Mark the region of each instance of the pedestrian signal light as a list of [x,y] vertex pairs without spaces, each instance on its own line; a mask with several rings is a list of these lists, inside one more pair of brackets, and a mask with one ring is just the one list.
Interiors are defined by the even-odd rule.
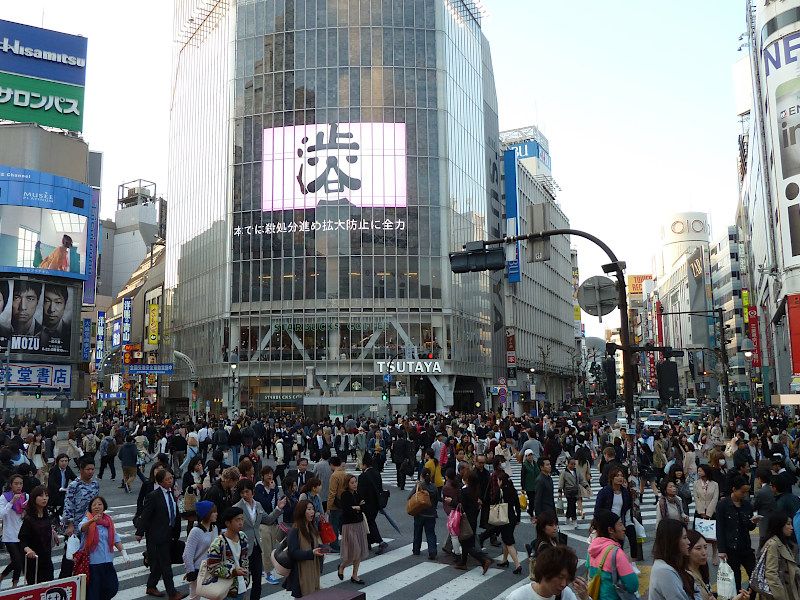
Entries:
[[382,401],[387,402],[388,400],[388,391],[384,388],[382,392]]
[[35,398],[38,399],[42,398],[41,397],[41,392],[37,390],[35,394]]

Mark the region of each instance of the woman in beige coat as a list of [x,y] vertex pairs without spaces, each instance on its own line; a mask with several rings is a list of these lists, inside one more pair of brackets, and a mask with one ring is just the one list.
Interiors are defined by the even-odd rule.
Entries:
[[766,553],[766,580],[769,585],[771,595],[774,600],[800,600],[800,569],[794,552],[786,545],[794,538],[792,522],[792,518],[782,513],[775,513],[769,516],[766,533],[767,539],[762,549],[762,553]]
[[[698,478],[695,482],[693,487],[695,503],[695,519],[699,518],[711,520],[715,520],[715,515],[718,499],[719,501],[719,487],[716,481],[712,480],[712,469],[706,464],[701,464],[698,468]],[[707,540],[713,549],[712,563],[719,566],[719,559],[718,555],[717,544],[715,540]]]

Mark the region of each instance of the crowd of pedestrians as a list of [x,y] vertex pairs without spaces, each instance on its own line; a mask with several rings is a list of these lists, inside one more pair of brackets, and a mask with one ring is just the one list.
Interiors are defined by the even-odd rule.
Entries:
[[[119,588],[113,557],[119,552],[130,563],[97,482],[107,474],[116,482],[118,459],[122,467],[121,488],[131,494],[137,477],[141,482],[133,521],[137,541],[145,540],[144,561],[150,572],[143,594],[175,600],[203,597],[209,586],[225,585],[229,597],[261,598],[262,585],[282,585],[296,598],[319,590],[322,565],[328,552],[339,553],[338,578],[356,587],[370,583],[358,574],[363,560],[388,549],[381,532],[389,495],[382,478],[387,461],[395,466],[397,487],[413,499],[425,495],[425,506],[409,518],[413,555],[421,555],[424,534],[428,560],[438,560],[440,552],[451,556],[453,569],[466,570],[476,562],[484,574],[493,565],[533,581],[508,597],[514,600],[553,596],[587,598],[590,591],[610,600],[639,588],[637,561],[641,561],[642,495],[648,485],[655,491],[657,525],[650,597],[674,597],[678,583],[688,598],[710,598],[710,567],[731,566],[736,590],[742,589],[741,568],[775,598],[800,598],[800,574],[792,520],[800,507],[800,499],[794,493],[797,432],[784,415],[773,411],[757,422],[666,424],[631,436],[625,427],[608,423],[561,419],[499,418],[495,415],[429,415],[383,421],[349,417],[341,421],[242,416],[234,420],[202,421],[139,418],[127,419],[111,414],[83,418],[60,444],[53,424],[7,423],[0,430],[0,475],[5,491],[0,499],[0,518],[10,562],[0,576],[17,586],[23,573],[29,583],[56,577],[80,572],[89,574],[88,599],[112,599]],[[578,560],[562,533],[585,517],[584,500],[591,496],[592,467],[600,471],[587,558],[588,580],[597,577],[598,587],[575,576]],[[535,538],[523,540],[525,555],[518,553],[517,529],[526,510],[537,527]],[[183,563],[190,593],[179,592],[173,565]],[[435,525],[440,517],[447,521],[447,534],[440,547]],[[500,548],[500,560],[489,559],[485,544]],[[759,528],[759,553],[751,546],[750,533]],[[519,462],[519,479],[512,477],[511,461]]]

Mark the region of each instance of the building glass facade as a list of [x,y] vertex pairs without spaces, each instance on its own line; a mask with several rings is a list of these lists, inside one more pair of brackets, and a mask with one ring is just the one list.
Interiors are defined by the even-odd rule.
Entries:
[[[492,374],[489,274],[451,275],[447,254],[473,239],[485,239],[499,214],[486,217],[493,183],[491,133],[497,131],[496,102],[487,43],[480,29],[480,16],[470,2],[361,0],[262,0],[221,3],[193,35],[189,19],[197,20],[197,9],[190,0],[176,0],[176,39],[189,38],[175,50],[176,79],[171,129],[167,285],[169,289],[165,341],[194,358],[200,372],[200,399],[259,411],[323,405],[333,412],[356,412],[374,404],[384,384],[378,361],[438,360],[441,372],[397,376],[391,385],[395,403],[428,410],[475,403]],[[171,393],[181,393],[180,375]]]

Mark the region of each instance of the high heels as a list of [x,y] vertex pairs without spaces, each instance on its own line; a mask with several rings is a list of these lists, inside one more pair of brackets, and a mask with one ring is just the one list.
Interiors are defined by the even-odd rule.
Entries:
[[351,576],[350,581],[353,583],[360,585],[365,585],[365,583],[364,581],[360,579],[356,579],[352,577]]
[[521,564],[515,568],[512,572],[514,575],[518,575],[520,574],[522,569],[522,565]]
[[343,571],[340,567],[337,571],[338,578],[343,581],[344,576],[343,573]]
[[506,568],[509,566],[509,562],[508,560],[504,560],[504,561],[497,563],[497,566],[502,568]]

